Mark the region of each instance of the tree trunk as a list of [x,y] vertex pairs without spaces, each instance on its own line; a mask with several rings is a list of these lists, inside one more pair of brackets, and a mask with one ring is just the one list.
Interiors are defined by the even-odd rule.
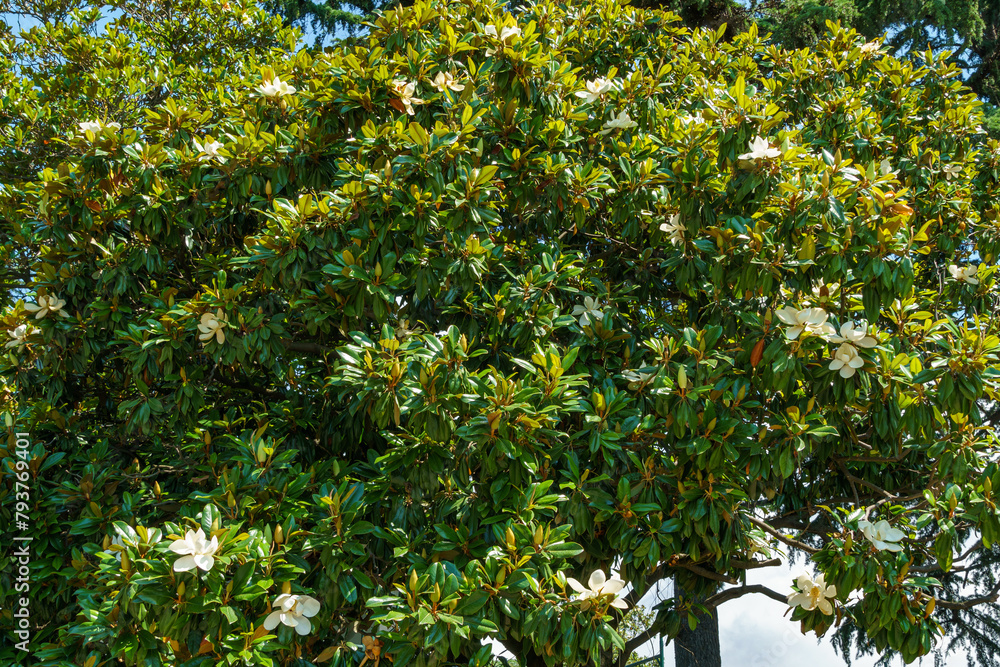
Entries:
[[713,609],[710,614],[699,615],[696,629],[691,632],[686,619],[682,619],[680,634],[673,639],[675,658],[675,667],[722,667],[717,609]]

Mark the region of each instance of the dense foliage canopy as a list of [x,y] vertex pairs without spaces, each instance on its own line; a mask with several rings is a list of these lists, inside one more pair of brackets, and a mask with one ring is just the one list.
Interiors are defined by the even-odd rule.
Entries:
[[[421,3],[379,17],[364,40],[320,53],[292,52],[296,37],[247,3],[188,0],[127,5],[101,33],[95,12],[74,14],[2,43],[0,234],[3,240],[3,413],[7,431],[0,515],[9,526],[24,492],[32,531],[33,660],[40,664],[305,664],[486,665],[497,640],[526,665],[574,665],[626,656],[651,633],[675,635],[702,612],[748,592],[790,601],[803,631],[850,628],[862,642],[912,658],[931,651],[942,627],[996,599],[996,569],[976,569],[978,591],[957,588],[949,572],[993,555],[1000,525],[993,489],[1000,482],[991,412],[1000,379],[996,275],[1000,146],[982,133],[980,104],[942,55],[903,63],[835,24],[811,53],[766,46],[753,27],[732,39],[611,0],[537,3],[512,16],[496,3]],[[783,552],[808,556],[810,575],[782,591],[740,586],[747,569],[775,562]],[[622,612],[659,581],[678,583],[648,630],[626,644],[616,631]],[[15,605],[8,562],[0,561],[3,615]],[[22,658],[10,643],[0,645],[3,663]]]
[[[726,25],[725,37],[730,38],[755,24],[762,33],[770,33],[772,41],[786,48],[812,47],[822,40],[829,20],[853,28],[869,39],[888,37],[883,47],[896,57],[917,56],[925,50],[948,51],[950,62],[963,69],[967,85],[991,105],[985,122],[995,137],[1000,134],[1000,61],[1000,2],[944,2],[929,0],[633,0],[632,5],[676,12],[687,26],[693,29],[705,27],[714,30]],[[358,32],[377,10],[413,4],[411,0],[269,0],[264,5],[283,17],[287,23],[308,29],[317,41],[322,41],[332,35]]]

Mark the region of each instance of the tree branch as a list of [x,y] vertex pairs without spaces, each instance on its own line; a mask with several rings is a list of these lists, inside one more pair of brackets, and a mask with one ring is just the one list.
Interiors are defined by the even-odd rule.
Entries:
[[894,499],[895,497],[887,491],[876,485],[854,475],[849,471],[841,458],[836,458],[834,459],[843,474],[850,482],[859,484],[879,494],[888,499]]
[[937,607],[955,610],[966,610],[981,604],[994,603],[1000,598],[1000,582],[998,582],[987,595],[975,598],[971,598],[960,602],[951,602],[935,598]]
[[[940,570],[943,571],[943,569],[937,561],[933,563],[920,566],[915,566],[910,568],[910,572],[926,573]],[[982,539],[979,539],[964,553],[960,556],[953,559],[952,563],[957,563],[963,561],[975,551],[983,547]],[[961,571],[954,568],[952,568],[948,571]]]
[[765,567],[769,567],[781,565],[783,562],[779,557],[763,561],[751,560],[747,561],[736,559],[730,559],[729,564],[733,567],[741,569],[756,569]]
[[688,570],[705,578],[712,580],[735,585],[739,583],[738,581],[719,573],[704,568],[694,563],[689,562],[687,563],[678,563],[677,566]]
[[707,607],[714,608],[730,600],[739,598],[746,594],[757,593],[763,594],[770,598],[782,603],[787,604],[787,598],[779,593],[763,585],[757,584],[753,584],[725,590],[720,592],[715,595],[708,598],[704,603]]
[[750,515],[743,515],[747,520],[787,545],[806,552],[812,554],[818,553],[818,549],[814,548],[799,541],[781,534],[765,522]]

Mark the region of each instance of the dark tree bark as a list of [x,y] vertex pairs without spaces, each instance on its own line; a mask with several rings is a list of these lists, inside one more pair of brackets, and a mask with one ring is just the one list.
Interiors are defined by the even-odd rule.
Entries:
[[[682,620],[680,633],[674,639],[675,667],[722,667],[717,609],[713,608],[709,613],[698,616],[698,623],[694,632],[690,628],[686,619]],[[675,582],[675,590],[683,595],[683,591]],[[702,602],[702,599],[694,598],[694,602]]]
[[721,667],[721,658],[718,621],[716,614],[718,610],[713,610],[712,615],[704,615],[699,617],[699,622],[693,633],[689,628],[686,622],[682,622],[682,629],[679,635],[674,639],[675,651],[675,667]]

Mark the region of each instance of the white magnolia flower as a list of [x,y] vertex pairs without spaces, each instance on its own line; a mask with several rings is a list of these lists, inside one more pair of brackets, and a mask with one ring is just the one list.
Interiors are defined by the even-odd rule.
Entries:
[[96,135],[101,133],[104,128],[109,128],[117,130],[121,128],[120,124],[113,122],[105,124],[96,118],[95,120],[87,122],[80,122],[78,125],[79,129],[82,133],[86,133],[88,131],[92,132]]
[[520,28],[517,26],[506,26],[501,28],[498,35],[497,26],[491,24],[485,26],[485,34],[494,37],[499,37],[500,41],[505,42],[512,36],[517,36],[521,34]]
[[456,92],[460,92],[464,90],[465,86],[464,84],[459,84],[451,73],[442,71],[437,74],[432,83],[439,92],[444,93],[446,89],[449,89]]
[[280,77],[276,76],[271,80],[265,80],[262,84],[258,86],[257,90],[262,96],[275,98],[279,98],[285,95],[290,95],[296,93],[296,88],[287,83],[280,80]]
[[595,321],[601,321],[603,318],[603,313],[599,307],[597,300],[591,297],[585,297],[584,301],[584,305],[576,305],[572,313],[574,317],[579,317],[579,321],[580,327],[590,325]]
[[833,300],[837,297],[840,287],[840,283],[835,283],[828,285],[822,284],[811,289],[812,296],[810,300],[811,303],[825,303]]
[[418,105],[427,103],[424,100],[415,96],[415,92],[416,82],[407,82],[404,80],[395,80],[392,85],[391,90],[398,96],[400,104],[404,107],[405,111],[408,115],[414,115],[415,113],[412,105]]
[[193,140],[193,145],[200,155],[199,160],[204,161],[214,159],[220,159],[219,149],[223,147],[223,143],[216,141],[207,141],[203,144],[196,140]]
[[829,370],[839,370],[840,377],[849,378],[855,374],[857,369],[861,368],[864,364],[864,360],[860,356],[857,349],[851,344],[846,342],[841,344],[834,354],[834,357],[829,366]]
[[768,140],[757,135],[749,144],[750,152],[737,156],[741,160],[769,159],[781,156],[781,150],[776,148],[771,148]]
[[223,343],[225,339],[225,334],[223,330],[227,323],[226,315],[219,308],[215,314],[208,312],[204,313],[198,326],[200,332],[199,339],[206,342],[214,336],[219,344]]
[[886,550],[896,552],[902,551],[902,546],[898,544],[898,541],[905,537],[905,533],[898,529],[894,528],[884,519],[873,524],[866,520],[858,520],[858,526],[866,538],[879,550]]
[[942,171],[945,175],[947,180],[951,180],[957,177],[961,174],[962,170],[962,166],[960,164],[956,164],[948,164],[942,167]]
[[825,615],[833,615],[833,607],[829,600],[836,597],[836,586],[825,586],[825,575],[821,574],[814,579],[804,573],[797,578],[796,582],[799,592],[794,592],[788,595],[787,602],[792,607],[799,606],[808,611],[818,609]]
[[36,314],[34,319],[39,320],[44,318],[50,314],[58,313],[62,317],[69,317],[68,313],[61,308],[66,305],[66,301],[53,296],[42,295],[37,298],[37,304],[33,303],[25,303],[25,309]]
[[872,348],[877,345],[877,340],[873,337],[867,335],[867,322],[863,320],[856,328],[853,322],[847,322],[842,325],[840,331],[840,335],[834,335],[829,338],[830,342],[835,343],[849,343],[857,347]]
[[203,530],[199,527],[198,531],[188,530],[184,538],[176,539],[169,547],[171,551],[182,556],[173,564],[173,570],[179,572],[192,570],[196,567],[205,571],[211,570],[215,561],[214,555],[219,549],[218,538],[214,535],[209,543]]
[[979,281],[976,276],[978,267],[974,266],[959,267],[956,265],[950,265],[948,269],[953,279],[964,282],[971,285],[978,285]]
[[678,116],[678,118],[683,125],[686,126],[692,123],[701,124],[705,122],[705,121],[700,112],[696,112],[696,113],[692,115],[688,114]]
[[[511,37],[518,36],[522,33],[517,25],[501,27],[499,33],[495,25],[487,25],[484,32],[491,37],[498,38],[505,46]],[[497,50],[493,48],[487,48],[486,53],[487,57],[492,56]]]
[[28,325],[22,324],[7,332],[12,340],[6,343],[5,348],[17,348],[18,351],[21,351],[27,343],[27,337],[31,335],[39,333],[39,329],[33,327],[29,330]]
[[879,167],[880,173],[883,177],[893,172],[892,166],[888,160],[884,158],[880,163]]
[[792,325],[785,332],[785,336],[790,340],[794,340],[804,331],[817,335],[828,335],[836,332],[833,326],[827,323],[828,315],[822,308],[810,308],[799,310],[788,305],[775,312],[779,319],[786,324]]
[[675,214],[670,216],[667,222],[663,223],[659,226],[660,231],[665,232],[673,245],[683,245],[686,236],[684,236],[686,229],[685,225],[681,223],[679,214]]
[[510,37],[515,36],[521,36],[521,29],[517,26],[507,26],[502,29],[499,36],[500,41],[507,43]]
[[587,103],[592,103],[599,99],[605,93],[611,90],[613,86],[612,82],[603,78],[599,78],[585,82],[585,90],[576,92],[575,95],[581,98]]
[[868,53],[872,53],[878,51],[880,45],[878,40],[873,40],[862,45],[860,48],[861,53],[867,54]]
[[[582,609],[586,610],[593,604],[592,600],[606,596],[616,596],[625,587],[626,582],[617,578],[607,579],[605,573],[601,570],[595,570],[589,578],[587,588],[577,580],[568,576],[567,583],[579,594],[578,601],[582,602]],[[628,608],[627,604],[622,598],[614,597],[609,606],[624,610]]]
[[603,136],[617,129],[630,129],[635,127],[639,124],[632,120],[627,112],[623,110],[616,116],[613,114],[611,119],[604,123],[604,128],[606,128],[600,132]]
[[321,606],[319,601],[308,595],[281,594],[275,600],[272,606],[275,608],[266,618],[263,625],[266,630],[273,630],[280,623],[293,628],[300,635],[307,635],[311,629],[311,624],[308,618],[316,615],[319,611]]

